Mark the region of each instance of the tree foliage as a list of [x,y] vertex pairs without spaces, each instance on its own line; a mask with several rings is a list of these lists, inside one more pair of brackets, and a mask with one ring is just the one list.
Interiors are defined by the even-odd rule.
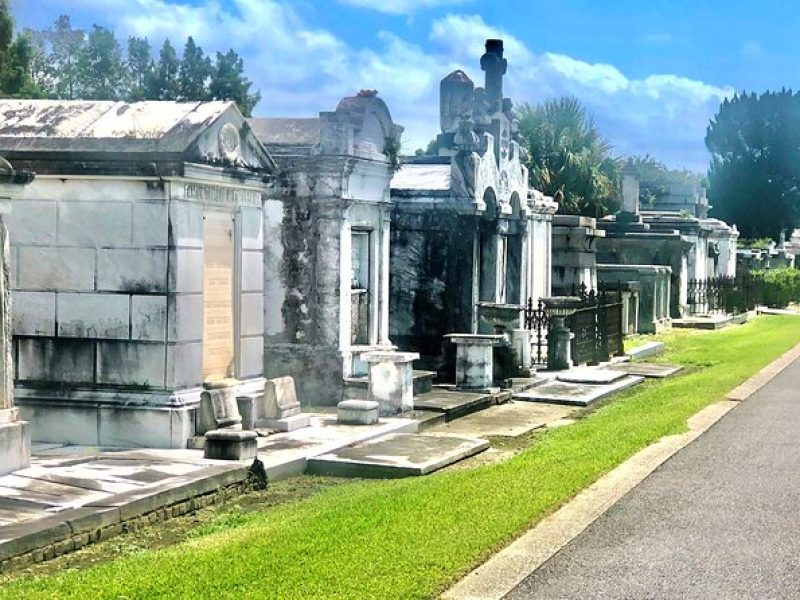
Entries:
[[713,215],[736,224],[745,238],[758,238],[766,236],[777,239],[782,229],[793,230],[800,222],[800,95],[784,89],[779,92],[742,93],[724,101],[708,128],[705,143],[712,156],[709,174],[709,200],[713,207]]
[[81,97],[86,99],[107,100],[120,100],[126,97],[129,89],[128,80],[129,75],[122,54],[120,46],[113,33],[108,29],[95,25],[89,33],[78,57],[77,68],[78,80],[80,84]]
[[252,84],[244,75],[243,61],[235,51],[231,49],[226,53],[217,52],[215,65],[212,71],[209,87],[210,97],[216,100],[231,100],[235,101],[245,116],[250,116],[254,107],[261,99],[261,92],[250,93]]
[[564,97],[532,105],[524,103],[517,110],[522,141],[528,152],[527,162],[532,186],[553,197],[559,204],[561,213],[600,217],[615,211],[619,208],[620,185],[620,163],[611,154],[611,147],[602,136],[584,107],[576,98]]
[[0,96],[21,97],[39,97],[43,94],[31,78],[31,65],[34,55],[34,47],[29,37],[25,35],[14,37],[14,23],[7,0],[0,0]]
[[181,56],[168,38],[164,41],[155,60],[148,38],[130,37],[124,50],[112,30],[96,25],[90,31],[74,28],[68,15],[61,15],[50,28],[41,30],[26,30],[23,36],[13,41],[13,24],[7,0],[0,0],[0,94],[24,97],[47,97],[56,99],[141,100],[203,101],[210,100],[228,100],[236,102],[244,115],[249,116],[261,97],[260,91],[251,91],[253,84],[245,75],[243,59],[233,50],[217,53],[213,62],[192,37],[188,37]]

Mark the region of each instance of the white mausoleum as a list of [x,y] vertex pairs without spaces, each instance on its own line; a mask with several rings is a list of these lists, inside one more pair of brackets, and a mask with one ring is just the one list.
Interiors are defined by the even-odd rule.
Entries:
[[183,447],[195,431],[195,415],[204,381],[234,377],[241,391],[263,387],[263,285],[262,194],[267,191],[274,164],[233,103],[209,103],[0,100],[0,152],[18,168],[36,172],[38,177],[15,198],[10,223],[16,401],[21,415],[32,424],[33,440],[122,447]]

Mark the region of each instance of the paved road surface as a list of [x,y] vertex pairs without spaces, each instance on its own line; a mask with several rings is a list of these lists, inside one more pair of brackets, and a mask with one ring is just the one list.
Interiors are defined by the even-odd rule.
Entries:
[[731,412],[697,440],[677,454],[511,592],[509,599],[610,598],[640,599],[661,598],[758,598],[800,598],[800,361],[796,361],[763,388]]

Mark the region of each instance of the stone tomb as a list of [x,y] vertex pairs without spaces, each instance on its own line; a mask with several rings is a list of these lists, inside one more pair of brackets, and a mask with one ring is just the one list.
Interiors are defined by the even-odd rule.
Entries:
[[236,394],[264,382],[264,256],[262,207],[276,166],[233,102],[124,102],[1,99],[0,150],[16,167],[36,171],[37,177],[15,199],[10,227],[14,311],[15,397],[21,416],[31,422],[33,441],[111,447],[184,448],[197,433],[194,426],[205,380],[228,378],[238,379]]
[[0,267],[2,271],[0,275],[0,475],[28,466],[30,461],[31,428],[29,422],[19,419],[19,411],[14,404],[13,383],[12,332],[10,276],[10,263],[8,233],[6,221],[11,208],[11,198],[18,195],[24,186],[35,179],[32,173],[15,171],[9,163],[0,156]]
[[275,429],[282,432],[287,432],[306,427],[310,424],[310,416],[301,412],[301,406],[297,396],[293,377],[281,377],[267,380],[265,384],[263,400],[256,419],[256,428]]

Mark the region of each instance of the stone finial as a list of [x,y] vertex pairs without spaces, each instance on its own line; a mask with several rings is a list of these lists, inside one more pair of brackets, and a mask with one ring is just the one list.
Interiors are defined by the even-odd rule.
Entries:
[[459,119],[465,114],[471,113],[473,100],[474,85],[471,79],[461,70],[455,70],[440,81],[440,125],[442,133],[454,132],[458,125]]
[[488,39],[485,44],[486,52],[480,59],[481,68],[485,73],[485,89],[492,106],[492,110],[500,110],[503,97],[503,77],[507,71],[507,60],[503,57],[504,51],[503,40],[499,39]]

